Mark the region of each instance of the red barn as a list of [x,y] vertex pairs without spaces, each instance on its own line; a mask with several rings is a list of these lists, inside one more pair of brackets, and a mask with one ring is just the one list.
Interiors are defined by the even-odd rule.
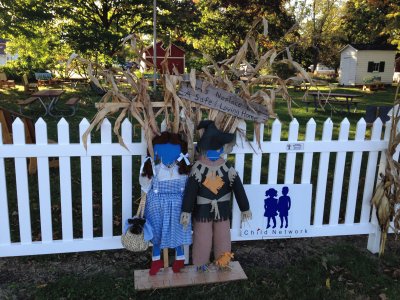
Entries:
[[[168,61],[168,66],[171,74],[174,72],[172,71],[174,64],[181,75],[185,72],[185,51],[176,45],[172,44],[170,50]],[[160,73],[162,73],[161,63],[164,59],[168,46],[163,45],[162,41],[156,42],[156,54],[157,68]],[[152,44],[146,50],[144,54],[144,58],[148,61],[153,64],[154,49]],[[145,69],[144,67],[142,64],[142,68]]]

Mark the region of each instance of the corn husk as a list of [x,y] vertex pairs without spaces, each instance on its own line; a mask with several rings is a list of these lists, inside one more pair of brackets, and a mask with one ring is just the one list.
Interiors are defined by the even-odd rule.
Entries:
[[[88,75],[94,84],[107,91],[100,101],[99,110],[83,137],[83,142],[86,148],[87,138],[93,128],[99,128],[104,118],[114,114],[118,114],[113,130],[122,146],[127,147],[119,132],[124,117],[131,115],[140,125],[143,129],[150,154],[153,155],[152,142],[153,137],[161,132],[155,119],[160,115],[164,120],[167,129],[175,133],[183,133],[188,141],[189,155],[193,157],[194,130],[205,114],[223,131],[234,133],[241,119],[223,112],[196,104],[180,98],[177,92],[184,79],[174,66],[171,73],[168,67],[168,58],[171,52],[171,45],[169,45],[161,65],[163,74],[161,78],[162,88],[163,106],[155,108],[149,94],[149,86],[145,78],[139,78],[129,71],[125,71],[119,68],[106,69],[99,65],[84,59],[75,54],[68,61],[76,60],[86,67]],[[289,116],[291,112],[292,100],[288,92],[286,85],[288,81],[273,74],[261,75],[262,69],[270,69],[272,64],[280,62],[291,63],[299,73],[303,81],[313,82],[306,71],[297,63],[293,60],[288,47],[281,49],[270,48],[262,54],[259,47],[258,39],[261,35],[259,31],[260,27],[264,36],[268,35],[268,23],[266,19],[261,18],[254,21],[242,45],[236,54],[217,63],[213,58],[206,54],[202,54],[211,65],[202,67],[201,72],[191,69],[189,76],[190,85],[194,90],[197,79],[203,79],[202,92],[206,90],[208,85],[212,85],[238,95],[248,104],[249,109],[254,111],[253,105],[261,105],[265,107],[270,117],[277,117],[274,111],[276,94],[280,93],[287,104]],[[143,63],[152,68],[152,63],[147,61],[142,57],[145,50],[144,45],[136,35],[132,34],[122,39],[123,43],[130,46],[136,63]],[[260,144],[260,124],[255,124],[256,141]],[[121,75],[126,79],[124,84],[114,78],[117,73]],[[271,86],[257,91],[254,85],[267,84]],[[247,70],[246,78],[242,78],[241,66],[246,66]],[[281,57],[282,52],[287,54],[287,60]],[[93,71],[95,65],[97,71],[96,76]],[[99,75],[104,79],[99,81]],[[129,93],[125,92],[128,86]]]
[[[138,78],[129,71],[125,71],[119,68],[115,68],[107,69],[98,64],[93,63],[73,53],[68,61],[69,65],[74,60],[78,60],[81,65],[86,65],[88,75],[91,81],[97,86],[107,91],[100,101],[103,105],[99,106],[99,110],[93,119],[90,125],[82,137],[82,139],[85,149],[87,146],[87,139],[91,131],[96,128],[98,129],[104,119],[111,115],[118,114],[113,130],[117,137],[119,142],[123,147],[127,148],[119,132],[123,119],[128,113],[137,120],[140,125],[144,128],[146,140],[149,146],[149,151],[152,155],[152,140],[155,135],[159,133],[148,91],[148,84],[146,80]],[[137,61],[144,61],[141,57],[143,52],[143,47],[138,47],[135,36],[131,35],[122,40],[125,43],[132,39],[136,40],[130,44],[135,48]],[[122,91],[121,86],[115,79],[115,74],[121,74],[125,79],[130,88],[130,95],[127,95]],[[93,71],[93,66],[97,67],[97,76]],[[98,76],[103,76],[103,82],[101,84]]]
[[[377,186],[371,201],[372,205],[376,208],[376,215],[381,232],[380,248],[379,255],[383,255],[385,250],[386,241],[389,228],[392,228],[396,234],[400,234],[400,164],[393,157],[400,144],[400,133],[398,132],[398,128],[400,111],[399,84],[398,82],[395,96],[394,105],[392,112],[392,122],[388,147],[386,151],[386,163],[385,174],[381,174],[381,181]],[[391,221],[393,221],[393,225],[391,225]]]

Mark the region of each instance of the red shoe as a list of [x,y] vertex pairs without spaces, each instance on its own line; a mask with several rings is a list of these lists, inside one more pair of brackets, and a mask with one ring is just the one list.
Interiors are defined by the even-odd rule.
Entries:
[[149,269],[149,274],[152,276],[157,274],[159,270],[163,267],[163,260],[154,260],[156,261],[152,261],[150,271]]
[[174,273],[179,273],[180,271],[184,266],[184,260],[175,260],[173,263],[172,268]]

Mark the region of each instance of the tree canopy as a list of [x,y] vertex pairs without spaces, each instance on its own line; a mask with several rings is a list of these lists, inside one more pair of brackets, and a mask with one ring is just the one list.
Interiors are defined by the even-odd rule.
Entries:
[[293,17],[285,10],[285,5],[288,1],[276,0],[268,1],[268,5],[265,5],[265,1],[257,0],[236,0],[232,1],[222,0],[212,0],[208,1],[198,1],[196,6],[200,13],[201,17],[200,21],[196,25],[196,36],[192,36],[190,40],[194,48],[211,55],[218,59],[226,58],[239,49],[254,20],[263,16],[269,23],[269,38],[271,43],[278,41],[295,22]]
[[[281,0],[262,1],[257,0],[157,0],[157,31],[158,39],[173,42],[186,49],[189,60],[196,57],[201,57],[200,53],[206,53],[218,60],[228,57],[238,50],[254,20],[263,16],[268,22],[268,36],[263,41],[267,47],[292,45],[295,58],[305,66],[322,62],[331,66],[338,66],[338,50],[348,43],[392,43],[400,46],[400,0],[313,0],[309,1]],[[126,54],[121,47],[121,39],[132,33],[140,34],[151,43],[152,33],[153,1],[145,0],[0,0],[0,37],[10,40],[7,51],[18,51],[20,59],[19,66],[26,68],[51,68],[70,54],[76,52],[86,57],[96,57],[98,61],[108,64],[117,59],[125,59]],[[282,37],[297,21],[298,27],[282,41]]]

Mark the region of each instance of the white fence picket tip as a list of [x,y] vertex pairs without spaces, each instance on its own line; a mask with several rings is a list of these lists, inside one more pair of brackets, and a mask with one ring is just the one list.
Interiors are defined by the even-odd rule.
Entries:
[[[311,181],[311,177],[313,158],[313,152],[305,152],[303,158],[302,168],[301,183],[310,183]],[[310,142],[315,140],[316,128],[316,124],[315,120],[312,118],[307,122],[306,129],[305,138],[305,142]]]
[[[269,160],[268,179],[268,184],[276,184],[278,180],[278,175],[279,157],[279,153],[272,153],[270,156]],[[280,141],[281,135],[281,130],[282,124],[277,118],[273,123],[272,125],[271,142],[275,142]]]

